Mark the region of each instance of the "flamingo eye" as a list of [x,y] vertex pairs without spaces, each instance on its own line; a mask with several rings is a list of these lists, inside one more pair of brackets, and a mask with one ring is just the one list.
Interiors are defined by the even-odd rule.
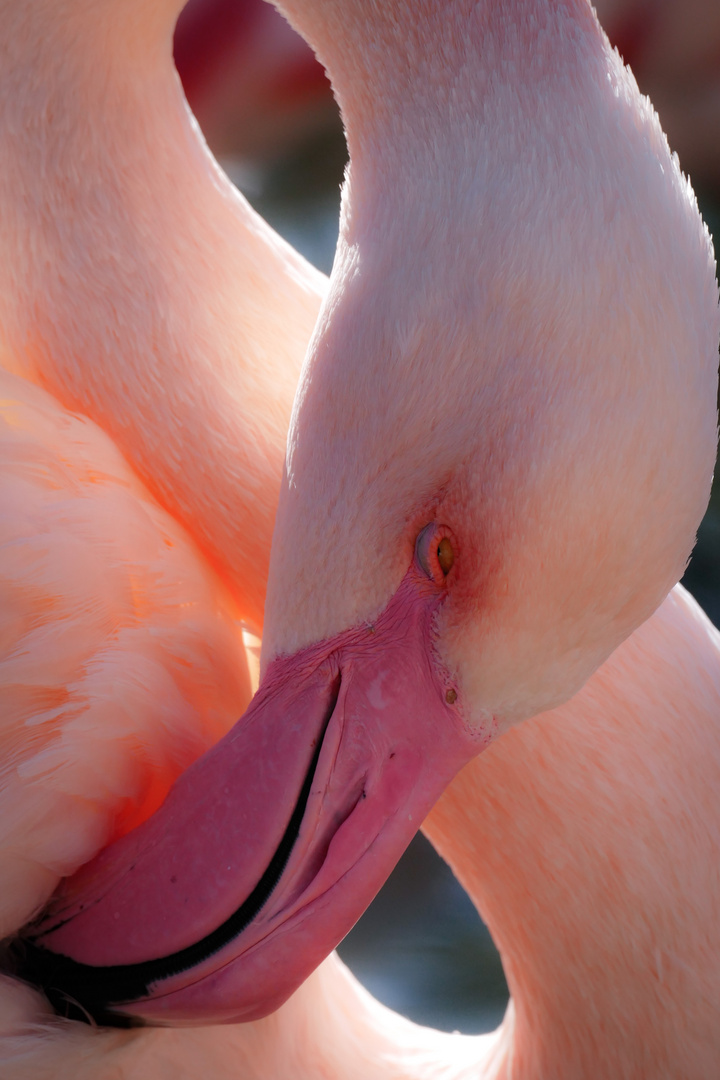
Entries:
[[438,563],[444,575],[447,576],[454,563],[454,552],[450,540],[447,536],[443,536],[437,547],[437,557]]
[[431,523],[421,530],[417,538],[415,548],[417,561],[427,576],[441,585],[454,564],[454,552],[452,542],[444,527]]

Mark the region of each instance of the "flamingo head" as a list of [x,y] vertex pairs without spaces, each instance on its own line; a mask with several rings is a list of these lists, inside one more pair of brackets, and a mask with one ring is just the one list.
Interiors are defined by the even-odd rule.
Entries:
[[286,473],[273,540],[260,690],[245,716],[225,739],[181,778],[159,813],[71,878],[32,933],[29,968],[39,963],[46,988],[56,984],[104,1021],[120,1014],[153,1022],[252,1019],[278,1006],[351,926],[378,888],[438,795],[461,766],[508,726],[569,698],[627,635],[654,610],[683,571],[708,496],[714,450],[718,315],[712,251],[689,186],[672,158],[653,112],[614,53],[590,30],[559,67],[546,66],[541,105],[532,79],[498,78],[472,120],[452,107],[428,113],[420,99],[355,130],[331,288],[302,373],[289,435]]
[[[471,729],[495,732],[568,699],[631,631],[648,617],[682,575],[709,495],[716,436],[717,297],[711,252],[688,185],[668,156],[668,175],[640,167],[613,190],[604,190],[598,161],[587,161],[587,191],[521,174],[500,197],[491,178],[459,209],[455,191],[431,198],[428,175],[393,200],[390,177],[371,211],[350,175],[341,240],[329,298],[302,376],[289,435],[286,473],[277,516],[266,607],[263,665],[352,626],[373,625],[409,574],[436,583],[441,599],[432,623],[433,656],[458,692],[458,706]],[[662,138],[648,107],[648,133]],[[415,211],[432,203],[434,217]]]

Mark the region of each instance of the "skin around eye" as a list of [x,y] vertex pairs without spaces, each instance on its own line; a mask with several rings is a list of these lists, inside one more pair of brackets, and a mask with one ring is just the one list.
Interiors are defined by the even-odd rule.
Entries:
[[416,559],[421,568],[427,576],[438,584],[442,584],[454,563],[454,551],[452,542],[444,527],[431,522],[422,529],[417,538],[415,547]]

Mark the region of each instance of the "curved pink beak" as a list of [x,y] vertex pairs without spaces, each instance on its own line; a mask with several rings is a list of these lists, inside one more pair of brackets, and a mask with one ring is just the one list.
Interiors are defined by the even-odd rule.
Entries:
[[276,1009],[342,939],[378,891],[436,799],[461,766],[488,744],[489,734],[470,731],[460,717],[455,688],[433,657],[434,619],[446,592],[413,564],[376,624],[357,628],[272,663],[249,709],[228,735],[178,780],[161,809],[138,829],[117,841],[60,886],[48,909],[16,947],[17,973],[45,990],[59,1012],[81,1019],[87,1014],[101,1023],[173,1022],[202,1023],[256,1019]]

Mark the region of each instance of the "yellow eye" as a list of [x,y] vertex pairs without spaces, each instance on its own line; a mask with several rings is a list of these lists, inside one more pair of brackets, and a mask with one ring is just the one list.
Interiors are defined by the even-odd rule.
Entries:
[[437,555],[438,563],[444,575],[448,574],[454,563],[454,554],[451,542],[446,535],[440,541],[437,548]]

